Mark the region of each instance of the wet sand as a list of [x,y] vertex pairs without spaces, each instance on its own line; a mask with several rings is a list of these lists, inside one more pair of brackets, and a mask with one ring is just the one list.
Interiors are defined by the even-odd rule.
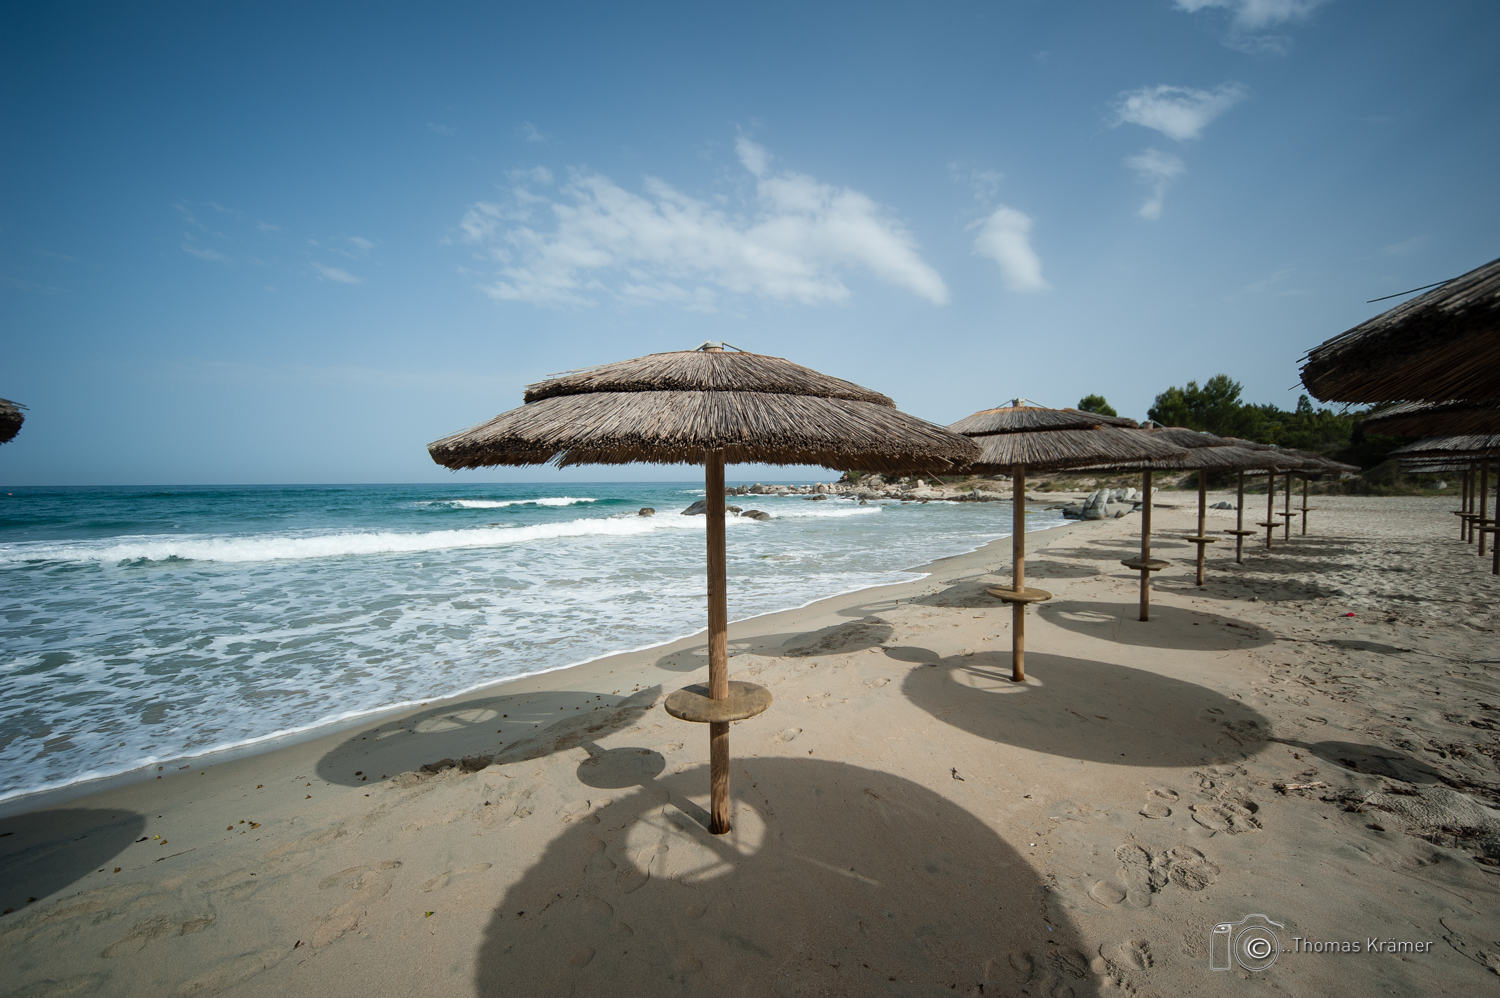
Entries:
[[[1317,498],[1307,537],[1247,542],[1245,564],[1234,565],[1232,537],[1210,547],[1207,586],[1192,584],[1193,495],[1179,493],[1157,510],[1155,553],[1175,563],[1158,577],[1151,622],[1136,620],[1136,577],[1118,564],[1138,547],[1136,516],[1029,535],[1028,580],[1054,593],[1028,620],[1028,683],[1009,682],[1010,612],[983,591],[1008,576],[1009,540],[930,566],[931,576],[731,626],[731,675],[768,685],[776,700],[764,715],[732,725],[734,832],[706,835],[708,733],[661,710],[665,693],[707,676],[702,637],[516,682],[261,754],[178,769],[0,817],[0,941],[5,995],[355,995],[1238,994],[1258,984],[1287,994],[1476,994],[1500,984],[1500,662],[1500,587],[1458,533],[1450,499]],[[1284,952],[1268,970],[1210,970],[1212,928],[1255,914],[1274,920]],[[1304,952],[1294,940],[1360,943],[1360,953]],[[1233,511],[1211,511],[1210,532],[1232,527]]]

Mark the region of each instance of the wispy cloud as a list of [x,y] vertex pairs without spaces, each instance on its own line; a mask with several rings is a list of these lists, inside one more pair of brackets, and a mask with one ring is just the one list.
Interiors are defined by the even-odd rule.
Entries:
[[1191,13],[1209,9],[1223,10],[1231,14],[1224,45],[1252,54],[1285,55],[1291,48],[1291,39],[1285,35],[1270,33],[1269,29],[1307,20],[1315,10],[1332,0],[1175,0],[1176,9]]
[[1175,140],[1182,141],[1198,138],[1205,127],[1231,107],[1248,97],[1248,89],[1237,83],[1226,83],[1210,91],[1178,86],[1162,85],[1121,93],[1114,107],[1115,124],[1131,123],[1154,129]]
[[4,287],[19,291],[38,294],[49,295],[59,293],[62,289],[57,287],[41,284],[7,275],[0,275],[0,287]]
[[1050,286],[1043,277],[1041,261],[1029,242],[1033,221],[1026,213],[1001,204],[986,218],[972,224],[969,229],[977,229],[972,249],[975,254],[993,259],[999,266],[1004,286],[1010,291],[1029,292],[1049,290]]
[[193,242],[189,239],[184,240],[180,245],[181,249],[188,254],[201,259],[217,262],[225,263],[229,262],[229,257],[225,254],[211,248],[203,246]]
[[1425,235],[1419,235],[1387,246],[1383,248],[1384,255],[1389,256],[1405,255],[1420,249],[1429,241],[1429,237]]
[[347,271],[337,267],[332,267],[312,261],[311,266],[324,280],[348,284],[363,284],[362,279],[351,274]]
[[279,226],[262,221],[258,223],[258,229],[264,233],[276,233],[281,231]]
[[457,127],[433,122],[427,122],[426,127],[436,134],[447,136],[455,135],[458,131]]
[[1139,217],[1151,220],[1159,219],[1163,209],[1165,193],[1170,182],[1186,171],[1184,163],[1177,157],[1149,147],[1142,152],[1125,160],[1125,165],[1136,171],[1139,177],[1152,186],[1152,193],[1136,213]]
[[528,142],[537,143],[546,143],[549,137],[541,131],[531,121],[525,121],[517,128],[516,133],[518,137]]
[[70,255],[38,248],[33,251],[38,255],[46,258],[69,262],[76,262],[76,257]]
[[940,275],[920,258],[914,239],[889,212],[866,195],[790,171],[773,169],[767,150],[742,136],[736,144],[739,161],[753,183],[753,195],[744,198],[735,212],[728,196],[710,202],[685,194],[659,179],[646,178],[642,195],[624,189],[603,175],[577,170],[554,192],[538,193],[553,184],[550,171],[513,175],[509,201],[474,203],[459,222],[458,239],[482,246],[487,259],[501,267],[483,290],[494,298],[543,305],[592,305],[607,297],[626,302],[663,303],[699,310],[715,310],[724,296],[757,296],[777,301],[817,304],[847,300],[851,294],[840,275],[858,269],[937,304],[947,303],[949,292]]

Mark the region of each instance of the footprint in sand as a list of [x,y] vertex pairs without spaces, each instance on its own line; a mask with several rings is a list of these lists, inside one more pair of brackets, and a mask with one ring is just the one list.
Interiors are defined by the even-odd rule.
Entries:
[[[1150,941],[1138,939],[1132,939],[1121,943],[1116,946],[1112,955],[1116,962],[1123,966],[1139,970],[1149,969],[1154,963]],[[1110,958],[1111,954],[1106,954],[1105,947],[1101,947],[1101,955]]]
[[1237,834],[1261,828],[1260,822],[1256,819],[1252,810],[1238,803],[1225,801],[1214,804],[1195,804],[1190,806],[1193,820],[1200,825],[1213,831]]
[[423,883],[420,889],[423,893],[440,890],[457,880],[492,869],[490,863],[481,863],[454,871],[446,871],[434,877]]
[[372,904],[385,896],[392,886],[396,871],[402,864],[397,860],[389,860],[380,863],[349,868],[326,878],[318,884],[319,890],[336,890],[339,894],[352,893],[353,897],[326,915],[310,935],[309,942],[312,947],[317,948],[333,942],[358,926]]
[[1138,812],[1147,818],[1158,819],[1169,817],[1172,813],[1172,809],[1164,803],[1158,802],[1148,802]]
[[865,685],[873,688],[881,688],[889,684],[889,679],[885,677],[879,677],[866,681]]
[[1101,904],[1108,907],[1121,903],[1127,895],[1127,891],[1117,884],[1107,881],[1099,880],[1088,891],[1089,896]]
[[1219,867],[1211,862],[1197,849],[1185,846],[1173,848],[1169,853],[1169,877],[1171,882],[1188,890],[1199,891],[1214,882],[1220,871]]
[[100,954],[101,958],[109,959],[140,951],[157,940],[164,938],[190,935],[208,928],[216,919],[216,914],[209,913],[180,919],[169,916],[159,916],[136,924],[124,938],[106,947]]
[[1168,872],[1164,855],[1152,856],[1147,849],[1136,843],[1125,843],[1116,850],[1116,857],[1121,866],[1121,875],[1126,887],[1126,898],[1132,907],[1145,907],[1151,904],[1151,894],[1160,890],[1168,881]]

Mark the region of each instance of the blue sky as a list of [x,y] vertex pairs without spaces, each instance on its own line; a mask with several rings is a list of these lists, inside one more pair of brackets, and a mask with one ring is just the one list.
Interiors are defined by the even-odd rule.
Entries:
[[[0,17],[0,395],[31,406],[26,429],[0,452],[0,482],[12,485],[452,480],[425,455],[426,442],[519,404],[523,386],[553,372],[721,339],[875,387],[915,414],[944,424],[1019,394],[1059,407],[1095,391],[1138,418],[1162,388],[1225,371],[1244,383],[1248,399],[1291,406],[1302,351],[1385,308],[1365,300],[1451,277],[1496,257],[1500,4],[1347,0],[1030,0],[971,4],[313,4],[7,5]],[[516,480],[694,477],[690,468],[508,469],[467,473],[475,479]]]

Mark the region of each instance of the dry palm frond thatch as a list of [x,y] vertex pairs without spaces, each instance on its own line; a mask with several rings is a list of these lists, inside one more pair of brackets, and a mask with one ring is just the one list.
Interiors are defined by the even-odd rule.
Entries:
[[1423,438],[1393,450],[1390,456],[1444,455],[1471,454],[1476,456],[1500,453],[1500,435],[1457,435]]
[[1310,350],[1302,371],[1302,382],[1314,396],[1324,401],[1381,402],[1396,399],[1441,401],[1494,399],[1500,396],[1500,260],[1495,260],[1375,317]]
[[1362,424],[1364,432],[1388,435],[1408,436],[1448,434],[1489,434],[1500,433],[1500,398],[1480,401],[1404,402],[1365,419]]
[[24,423],[24,416],[22,412],[27,407],[5,399],[0,399],[0,443],[5,443],[15,438]]
[[962,438],[886,404],[843,398],[721,390],[665,390],[549,395],[429,445],[432,459],[450,468],[545,464],[702,463],[706,452],[722,451],[726,463],[809,464],[891,473],[944,472],[978,452]]

